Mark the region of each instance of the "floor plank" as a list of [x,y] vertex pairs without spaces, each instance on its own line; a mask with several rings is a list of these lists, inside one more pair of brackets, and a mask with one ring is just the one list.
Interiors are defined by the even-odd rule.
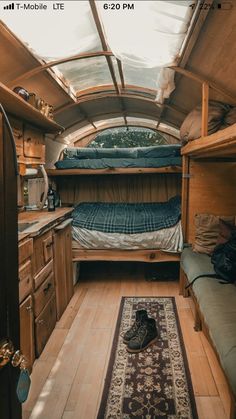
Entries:
[[73,297],[50,338],[40,358],[35,362],[32,375],[32,386],[29,398],[23,406],[23,419],[95,419],[100,402],[104,381],[109,360],[112,342],[117,319],[121,296],[175,296],[177,308],[184,340],[200,419],[227,419],[229,415],[229,409],[230,401],[226,382],[215,355],[201,331],[196,333],[193,328],[193,316],[189,299],[179,296],[178,281],[145,281],[145,267],[140,264],[134,264],[134,270],[130,264],[119,264],[115,263],[101,264],[86,264],[86,270],[82,269],[81,276]]

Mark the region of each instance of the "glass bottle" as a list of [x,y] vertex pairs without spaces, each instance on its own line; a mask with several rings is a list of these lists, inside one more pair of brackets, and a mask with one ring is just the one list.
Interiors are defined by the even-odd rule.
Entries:
[[48,205],[48,211],[55,211],[55,194],[53,190],[51,185],[50,184],[48,191],[47,197]]

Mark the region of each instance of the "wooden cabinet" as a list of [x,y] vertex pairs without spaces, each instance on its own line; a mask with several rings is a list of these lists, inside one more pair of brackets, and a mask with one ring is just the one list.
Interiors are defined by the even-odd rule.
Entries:
[[45,233],[39,236],[34,238],[33,249],[34,247],[33,258],[33,274],[34,296],[33,294],[34,304],[35,330],[35,341],[36,355],[39,356],[43,349],[56,323],[56,313],[55,290],[54,282],[53,259],[53,234],[51,229]]
[[33,290],[32,269],[33,240],[34,239],[29,238],[25,238],[27,239],[20,241],[18,249],[19,257],[19,295],[20,309],[19,307],[20,315],[20,348],[22,352],[26,357],[28,361],[29,370],[31,370],[35,358],[34,327],[33,302],[32,294]]
[[34,247],[33,268],[33,274],[34,276],[40,272],[45,266],[53,257],[53,243],[52,232],[51,230],[47,232],[34,239]]
[[28,214],[26,213],[19,215],[19,221],[24,222],[32,221],[32,217],[38,220],[34,230],[30,233],[33,237],[27,237],[19,242],[19,290],[20,312],[21,342],[21,349],[28,359],[31,369],[35,356],[39,357],[56,324],[56,320],[60,318],[67,305],[70,300],[73,293],[72,256],[71,219],[64,219],[73,209],[57,209],[52,215],[46,211]]
[[34,327],[33,304],[33,300],[31,294],[20,304],[20,347],[22,352],[26,357],[29,363],[29,369],[31,370],[35,357],[34,342]]
[[19,302],[21,303],[32,291],[32,264],[30,259],[29,259],[19,267]]
[[54,246],[54,262],[55,280],[56,296],[57,316],[57,320],[61,317],[73,294],[73,280],[72,257],[72,249],[71,226],[71,218],[63,222],[54,228],[54,234],[53,238]]
[[30,239],[23,240],[23,241],[19,243],[18,251],[19,263],[20,264],[32,256],[33,252],[33,239],[29,238]]
[[47,303],[54,292],[54,278],[53,273],[52,271],[49,275],[34,294],[34,309],[35,317],[36,317],[40,314],[44,307]]
[[18,163],[27,164],[45,164],[45,137],[43,131],[31,125],[25,124],[20,120],[14,117],[10,116],[9,121],[11,125],[16,146],[16,150]]
[[9,117],[9,121],[12,128],[13,134],[15,141],[17,158],[19,162],[23,162],[21,161],[24,160],[23,145],[23,123],[22,121],[12,117]]
[[42,164],[45,163],[45,147],[44,134],[39,130],[31,126],[26,125],[24,129],[23,143],[23,147],[24,157],[26,158],[30,158],[30,159]]
[[54,328],[56,321],[56,307],[55,294],[54,292],[51,298],[46,305],[40,314],[35,320],[35,329],[36,351],[36,355],[39,356],[47,342],[48,339]]

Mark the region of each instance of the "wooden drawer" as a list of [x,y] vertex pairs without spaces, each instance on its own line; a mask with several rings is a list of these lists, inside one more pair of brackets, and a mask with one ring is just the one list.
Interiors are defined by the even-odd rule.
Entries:
[[52,233],[53,232],[49,231],[48,232],[34,239],[34,246],[33,267],[33,276],[34,276],[39,273],[50,260],[52,260],[53,256],[53,246],[52,248],[53,242]]
[[49,274],[53,272],[53,260],[51,260],[34,278],[33,280],[34,284],[34,289],[36,290],[45,280],[49,275]]
[[45,149],[44,134],[40,131],[33,127],[29,126],[25,126],[24,134],[23,149],[25,158],[26,157],[37,159],[39,159],[39,162],[45,160]]
[[37,317],[40,313],[51,297],[54,292],[54,276],[52,271],[47,278],[41,285],[38,289],[34,294],[34,309],[35,317]]
[[31,260],[28,260],[28,261],[19,267],[19,298],[20,304],[24,299],[25,297],[31,293],[32,287],[32,267]]
[[53,238],[51,233],[50,236],[44,239],[43,242],[43,247],[44,259],[45,263],[46,263],[53,258],[53,248],[52,246],[53,242]]
[[29,238],[31,239],[28,239],[19,243],[18,251],[19,259],[19,264],[20,264],[28,258],[33,254],[33,239]]
[[38,357],[41,353],[49,337],[53,330],[56,323],[56,305],[55,292],[47,304],[44,308],[40,315],[36,318],[35,323],[35,330],[36,350],[36,354]]

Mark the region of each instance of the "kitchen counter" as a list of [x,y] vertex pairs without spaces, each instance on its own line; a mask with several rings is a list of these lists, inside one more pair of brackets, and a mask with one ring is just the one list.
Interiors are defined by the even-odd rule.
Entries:
[[18,232],[18,240],[20,241],[28,237],[34,237],[40,234],[45,230],[54,225],[59,223],[61,219],[68,218],[73,210],[73,207],[61,207],[56,209],[56,210],[52,212],[48,212],[47,209],[39,211],[26,211],[19,213],[18,218],[18,224],[19,226],[25,223],[29,223],[29,226],[21,232]]

